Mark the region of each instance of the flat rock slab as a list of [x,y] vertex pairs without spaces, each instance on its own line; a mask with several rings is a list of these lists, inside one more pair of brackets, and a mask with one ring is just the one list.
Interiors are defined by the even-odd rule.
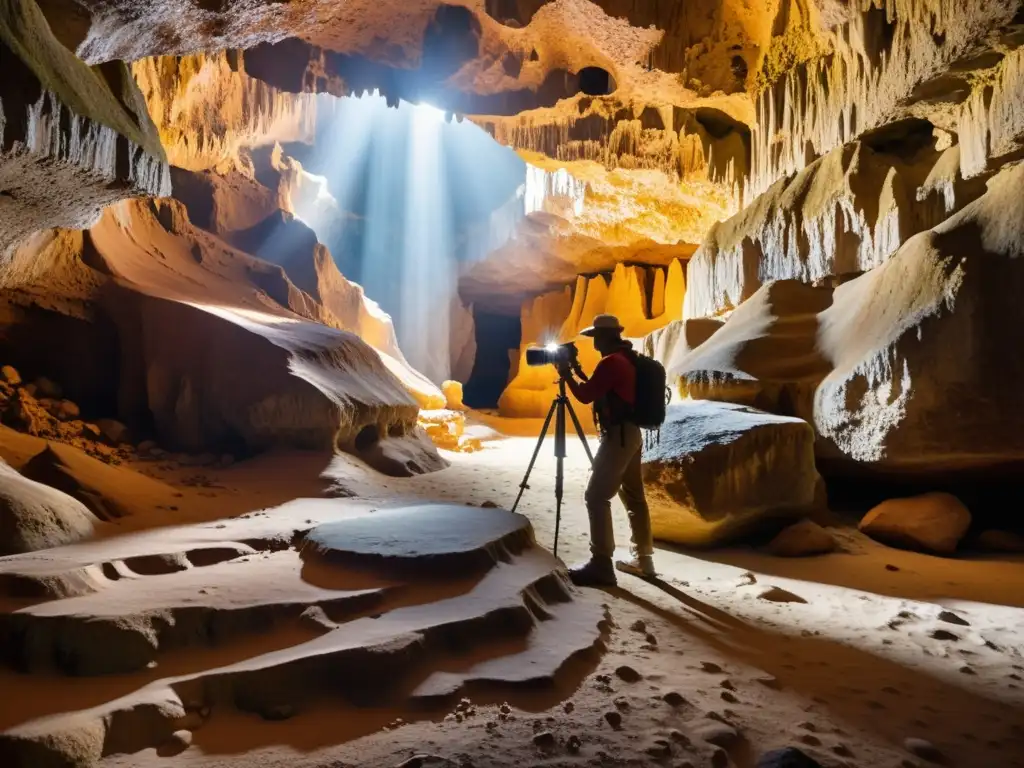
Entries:
[[371,514],[319,525],[307,534],[303,555],[324,558],[335,564],[349,567],[383,569],[394,573],[446,576],[485,569],[534,544],[532,528],[526,517],[500,509],[438,504],[426,504],[380,510]]

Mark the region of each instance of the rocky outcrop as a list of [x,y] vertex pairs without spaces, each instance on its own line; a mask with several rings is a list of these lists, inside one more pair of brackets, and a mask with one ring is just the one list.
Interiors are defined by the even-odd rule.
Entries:
[[0,556],[43,550],[82,540],[92,535],[97,521],[90,511],[78,501],[62,492],[25,478],[5,463],[0,460]]
[[202,53],[179,57],[156,57],[133,62],[131,71],[143,95],[171,164],[188,170],[201,171],[218,167],[227,171],[245,162],[239,151],[283,142],[313,141],[316,122],[316,101],[313,95],[284,93],[246,73],[245,53],[222,51],[218,53]]
[[814,464],[814,433],[808,424],[798,419],[778,416],[733,404],[694,401],[671,406],[657,445],[644,453],[643,474],[655,537],[668,542],[697,547],[721,544],[779,519],[801,517],[815,505],[815,491],[820,479]]
[[[328,699],[364,712],[380,707],[417,708],[457,699],[479,684],[500,694],[527,685],[579,685],[582,677],[575,663],[601,652],[606,616],[598,601],[570,588],[560,561],[536,546],[529,521],[503,510],[427,504],[339,514],[338,505],[313,506],[301,532],[287,512],[267,509],[261,535],[253,539],[252,519],[227,520],[217,528],[196,525],[171,534],[125,537],[107,546],[45,558],[21,557],[0,561],[0,584],[73,581],[81,588],[70,595],[40,590],[35,602],[16,612],[0,614],[0,654],[23,673],[6,695],[21,696],[44,677],[116,674],[130,684],[126,692],[63,703],[62,714],[42,718],[38,709],[11,713],[0,736],[0,758],[5,766],[99,765],[104,758],[164,748],[175,733],[201,731],[212,717],[243,714],[269,721],[301,718]],[[151,672],[177,651],[203,660],[215,646],[218,657],[157,680]],[[252,642],[271,633],[277,640],[273,647],[252,652]],[[93,563],[91,578],[80,575],[82,561]],[[477,658],[456,666],[452,660],[465,657],[465,647]],[[360,734],[360,728],[333,737],[344,741]],[[295,537],[299,546],[280,549],[279,543]]]
[[[344,302],[340,274],[328,290],[318,282],[309,286],[320,291],[316,299],[295,286],[281,266],[253,258],[191,225],[180,203],[126,202],[108,211],[99,224],[83,235],[51,235],[20,251],[9,271],[5,301],[19,303],[46,297],[49,316],[75,317],[80,325],[105,322],[117,343],[105,384],[116,396],[117,415],[127,424],[151,425],[162,444],[177,450],[230,452],[238,455],[279,445],[313,448],[340,448],[361,456],[394,474],[424,471],[444,465],[416,427],[417,402],[391,371],[415,373],[358,338],[360,330],[379,343],[370,331],[390,328],[384,317],[377,326],[359,322],[361,293],[354,288],[352,301]],[[330,276],[328,258],[316,262],[315,239],[307,257],[311,267],[299,277]],[[35,363],[45,370],[49,362],[37,355]]]
[[4,83],[0,88],[0,257],[7,258],[18,243],[38,230],[53,227],[85,228],[91,225],[107,204],[135,195],[168,194],[171,189],[165,155],[140,94],[124,64],[112,63],[99,67],[87,67],[56,40],[34,0],[10,0],[0,5],[0,54],[4,63]]
[[[831,304],[832,288],[816,288],[795,280],[782,280],[766,284],[739,306],[709,338],[694,349],[684,353],[686,345],[678,343],[668,356],[667,373],[679,379],[680,392],[695,399],[718,400],[749,405],[774,413],[812,419],[814,391],[830,369],[828,363],[817,350],[818,315]],[[688,324],[713,323],[713,319],[683,321]]]
[[832,368],[815,393],[814,424],[821,437],[820,456],[841,462],[847,469],[947,477],[952,470],[1008,470],[1024,458],[1024,441],[1015,419],[1006,417],[1020,406],[1016,383],[1024,374],[1020,356],[1006,352],[1023,344],[1019,329],[1024,328],[1024,311],[1017,298],[1024,285],[1021,255],[1024,241],[1024,206],[1018,191],[1024,182],[1024,165],[1011,166],[990,181],[985,195],[942,224],[909,240],[888,262],[835,290],[832,306],[820,315],[819,348]]
[[684,318],[716,316],[732,310],[755,294],[766,281],[789,279],[830,286],[880,265],[913,235],[934,226],[985,191],[981,183],[964,183],[959,170],[960,147],[938,151],[930,124],[912,122],[889,132],[886,144],[879,138],[872,140],[888,151],[876,151],[867,140],[839,147],[791,177],[780,180],[735,217],[714,226],[690,262]]

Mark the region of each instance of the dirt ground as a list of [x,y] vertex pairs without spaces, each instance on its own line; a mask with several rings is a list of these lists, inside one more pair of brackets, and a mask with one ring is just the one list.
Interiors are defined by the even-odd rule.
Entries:
[[[420,701],[359,708],[330,701],[280,721],[219,709],[172,754],[164,746],[104,758],[103,766],[240,766],[324,768],[346,766],[733,766],[752,768],[762,754],[777,748],[796,746],[824,766],[1024,766],[1024,558],[1014,556],[943,559],[882,547],[848,527],[836,527],[840,552],[811,558],[781,559],[748,547],[702,553],[657,549],[660,578],[652,583],[621,575],[617,589],[582,591],[579,602],[604,604],[608,612],[597,649],[576,655],[540,686],[480,685],[461,698],[438,705]],[[362,511],[430,500],[511,507],[534,445],[539,423],[490,420],[473,428],[484,448],[473,454],[449,454],[451,469],[401,481],[374,473],[351,458],[302,454],[268,455],[229,467],[204,469],[205,483],[191,486],[197,470],[150,463],[131,466],[183,490],[175,510],[131,517],[79,550],[84,560],[186,550],[218,537],[253,539],[286,523],[300,529]],[[224,661],[215,651],[200,650],[167,659],[146,675],[64,678],[3,674],[2,728],[95,706],[178,670],[214,667]],[[588,468],[580,445],[570,440],[558,555],[570,563],[587,555],[587,523],[582,501]],[[539,545],[550,549],[554,534],[554,458],[550,439],[543,448],[518,510],[530,519]],[[309,589],[286,552],[250,558],[254,585],[268,579],[284,591]],[[618,543],[629,543],[624,511],[615,505]],[[266,653],[256,638],[244,651]],[[288,644],[285,635],[263,643]]]

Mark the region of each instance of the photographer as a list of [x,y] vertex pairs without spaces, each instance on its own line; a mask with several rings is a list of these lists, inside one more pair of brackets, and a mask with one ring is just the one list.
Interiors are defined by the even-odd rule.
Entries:
[[[593,403],[601,437],[585,499],[590,520],[592,556],[588,562],[569,570],[572,581],[579,586],[610,586],[616,584],[615,568],[634,575],[651,577],[655,575],[650,515],[644,493],[641,468],[643,438],[640,427],[631,419],[637,395],[637,372],[632,344],[622,338],[623,327],[613,315],[597,315],[591,327],[583,331],[582,335],[593,337],[595,349],[603,356],[589,381],[576,381],[569,361],[557,364],[558,371],[577,400],[585,404]],[[617,492],[628,511],[632,535],[634,559],[612,562],[615,548],[610,501]]]

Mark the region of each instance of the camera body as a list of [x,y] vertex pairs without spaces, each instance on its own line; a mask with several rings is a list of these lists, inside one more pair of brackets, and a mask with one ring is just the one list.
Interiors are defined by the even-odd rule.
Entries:
[[562,344],[553,343],[542,346],[531,346],[526,349],[526,365],[533,367],[563,363],[571,365],[577,364],[578,356],[578,350],[574,342],[569,342]]

